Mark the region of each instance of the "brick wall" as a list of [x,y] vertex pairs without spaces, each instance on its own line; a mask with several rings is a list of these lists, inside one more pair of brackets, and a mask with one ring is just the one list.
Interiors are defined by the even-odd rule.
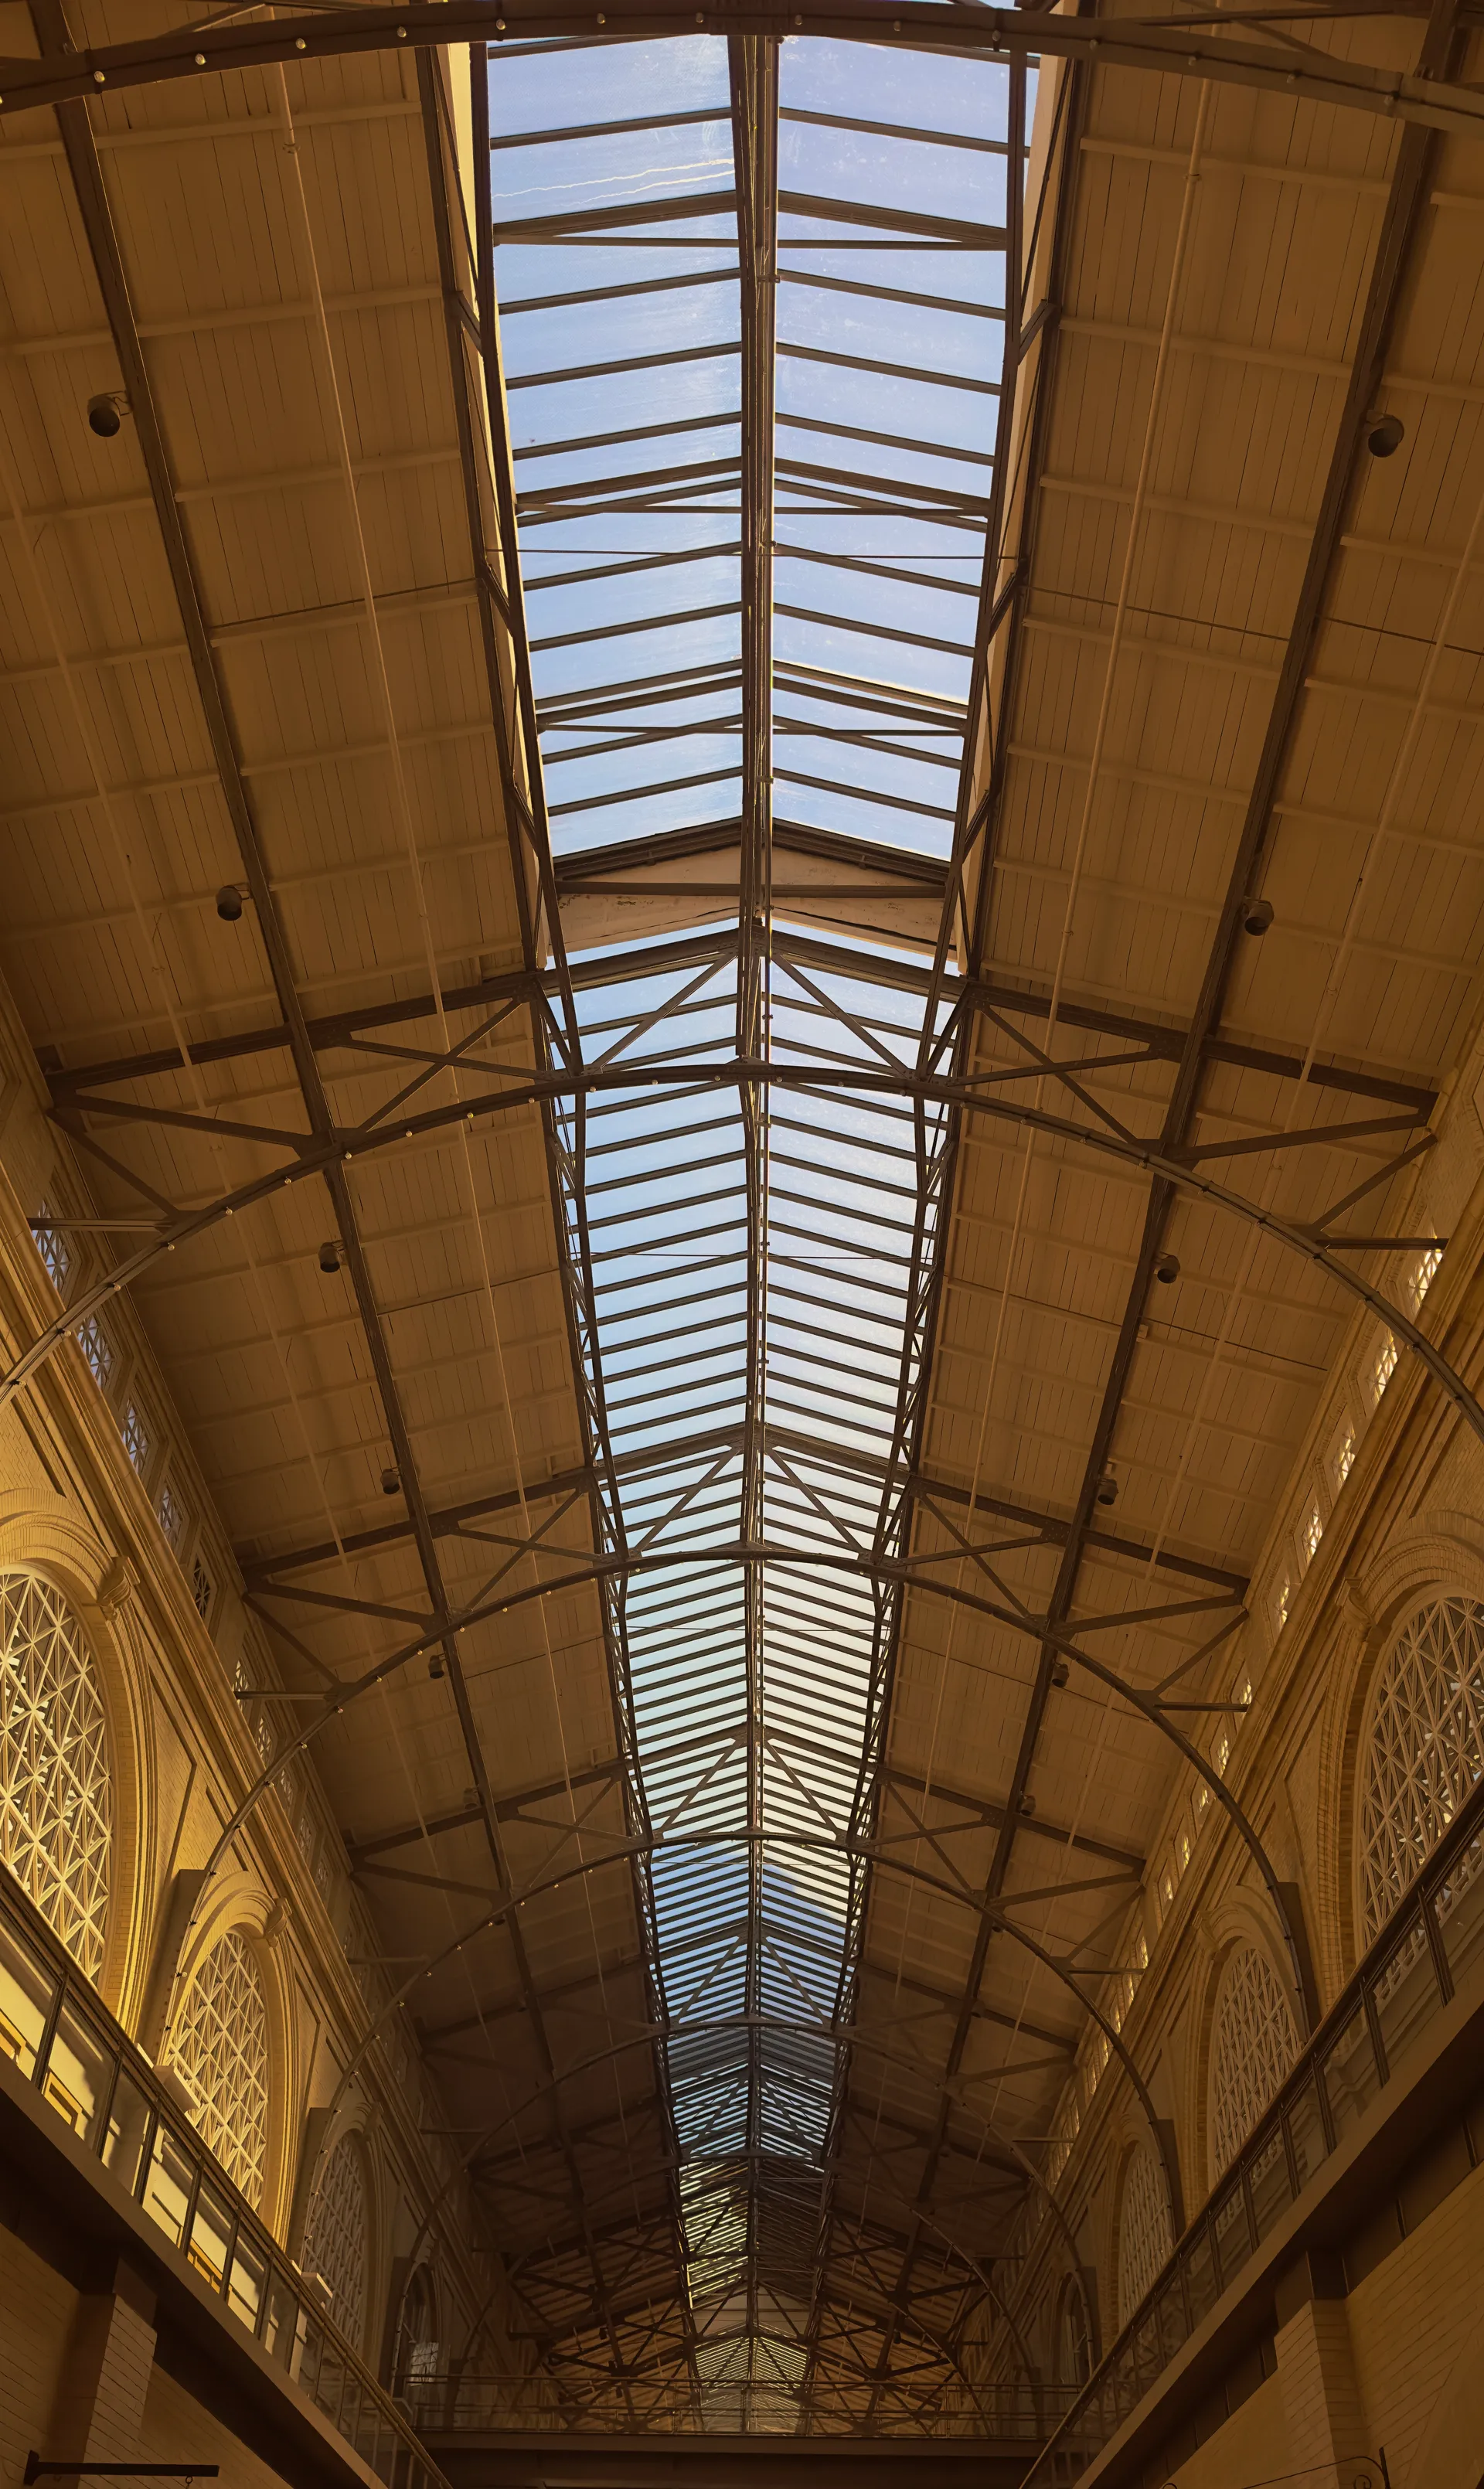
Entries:
[[1471,2477],[1463,2482],[1420,2477],[1415,2462],[1454,2366],[1484,2320],[1484,2168],[1476,2167],[1392,2254],[1353,2291],[1346,2304],[1362,2399],[1374,2445],[1384,2445],[1393,2489],[1473,2489],[1484,2476],[1484,2372],[1476,2379],[1474,2446]]
[[1392,2489],[1478,2489],[1484,2469],[1484,2167],[1475,2167],[1402,2243],[1342,2300],[1314,2300],[1292,2316],[1277,2332],[1277,2369],[1173,2475],[1179,2489],[1250,2489],[1316,2467],[1291,2489],[1351,2489],[1355,2454],[1385,2452]]
[[79,2294],[9,2231],[0,2233],[0,2489],[17,2489],[28,2449],[46,2446],[52,2428],[65,2359],[79,2303]]

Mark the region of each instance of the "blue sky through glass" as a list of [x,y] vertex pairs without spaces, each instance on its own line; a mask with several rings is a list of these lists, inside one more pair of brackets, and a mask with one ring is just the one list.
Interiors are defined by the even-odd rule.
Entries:
[[[587,1062],[698,1068],[696,1079],[606,1092],[562,1130],[583,1184],[600,1359],[628,1547],[659,1561],[630,1577],[622,1611],[639,1762],[657,1847],[650,1870],[692,2302],[702,2332],[803,2333],[808,2312],[740,2281],[756,2249],[758,2190],[819,2165],[842,2071],[831,2021],[847,2009],[860,1870],[841,1843],[861,1821],[863,1775],[896,1608],[857,1559],[899,1525],[891,1473],[914,1275],[934,1241],[915,1214],[941,1129],[839,1076],[919,1060],[923,998],[864,937],[789,939],[786,887],[768,970],[768,1045],[775,1065],[817,1070],[807,1086],[767,1092],[761,1140],[750,1137],[737,1077],[706,1084],[738,1051],[737,873],[743,786],[741,311],[728,44],[696,39],[520,48],[491,55],[492,160],[501,329],[542,758],[557,866],[702,856],[715,938],[629,950],[615,911],[608,982],[579,989]],[[781,46],[772,697],[774,824],[940,860],[950,852],[992,472],[1003,329],[1008,72],[996,64],[809,40]],[[766,1331],[755,1406],[749,1395],[750,1301]],[[749,1217],[749,1150],[765,1161],[765,1208]],[[800,2373],[776,2344],[775,2378]]]

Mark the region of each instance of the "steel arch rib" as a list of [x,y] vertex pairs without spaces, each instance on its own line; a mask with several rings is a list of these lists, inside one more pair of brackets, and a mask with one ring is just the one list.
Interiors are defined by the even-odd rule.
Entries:
[[[584,2058],[549,2077],[482,2132],[459,2161],[427,2211],[411,2253],[415,2257],[417,2246],[449,2189],[464,2176],[474,2175],[474,2164],[492,2140],[566,2081],[579,2078],[631,2051],[654,2045],[655,2031],[645,2030]],[[1054,2217],[1059,2221],[1074,2253],[1076,2245],[1052,2189],[1017,2143],[980,2108],[966,2103],[967,2112],[989,2136],[1009,2150],[1032,2185],[1042,2191]],[[923,2069],[857,2034],[849,2025],[828,2031],[832,2043],[920,2078]],[[994,2287],[975,2259],[929,2217],[928,2224],[953,2251],[973,2269],[1019,2339],[1013,2321]],[[692,2026],[712,2035],[739,2028],[736,2017]],[[818,2026],[768,2017],[769,2028],[813,2032]],[[342,2097],[347,2075],[335,2094],[336,2103]]]
[[[690,34],[699,21],[718,34],[779,38],[804,33],[892,46],[1061,56],[1151,73],[1228,82],[1476,137],[1484,133],[1484,96],[1454,85],[1219,36],[1203,26],[1174,27],[1165,18],[1073,17],[965,6],[963,0],[819,0],[800,11],[734,4],[699,11],[674,0],[614,0],[605,14],[609,41]],[[409,0],[408,6],[296,14],[292,21],[206,24],[130,43],[86,47],[60,60],[0,59],[0,116],[133,87],[294,61],[401,48],[403,44],[481,43],[503,36],[593,41],[594,14],[542,0]],[[1298,4],[1288,13],[1297,20],[1344,13]],[[1393,14],[1410,20],[1418,11],[1398,5]]]
[[[427,1111],[395,1130],[356,1131],[320,1142],[306,1134],[294,1172],[263,1175],[175,1221],[78,1297],[43,1330],[0,1381],[0,1408],[89,1313],[99,1309],[162,1256],[297,1182],[357,1157],[399,1147],[407,1140],[554,1096],[694,1083],[699,1075],[717,1087],[754,1079],[782,1087],[835,1087],[872,1095],[921,1097],[950,1104],[1120,1160],[1213,1204],[1259,1230],[1330,1277],[1347,1294],[1367,1306],[1415,1355],[1483,1444],[1484,1409],[1459,1374],[1408,1315],[1316,1239],[1221,1184],[1144,1144],[1004,1097],[983,1098],[967,1082],[870,1073],[849,1077],[834,1066],[782,1068],[768,1063],[731,1067],[666,1068],[663,1073],[627,1068],[610,1072],[534,1076],[492,1106],[462,1104]],[[100,1101],[71,1101],[85,1111]]]

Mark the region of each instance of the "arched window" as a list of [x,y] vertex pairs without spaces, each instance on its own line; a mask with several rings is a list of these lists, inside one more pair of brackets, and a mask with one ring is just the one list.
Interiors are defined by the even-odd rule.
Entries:
[[61,1593],[34,1575],[0,1573],[0,1856],[90,1979],[98,1980],[104,1960],[111,1845],[111,1789],[105,1717],[95,1670],[78,1623]]
[[437,2312],[431,2274],[425,2263],[411,2274],[403,2299],[394,2373],[396,2390],[416,2403],[421,2391],[438,2373],[441,2348],[437,2338]]
[[260,2203],[268,2133],[269,2060],[267,2015],[257,1967],[248,1943],[233,1931],[222,1937],[199,1964],[176,2019],[168,2054],[195,2103],[193,2123],[254,2209]]
[[1127,2325],[1173,2250],[1164,2175],[1151,2148],[1140,2144],[1130,2156],[1125,2174],[1120,2205],[1118,2247],[1119,2326]]
[[1091,2375],[1092,2358],[1091,2332],[1086,2300],[1080,2277],[1070,2274],[1063,2284],[1058,2314],[1058,2335],[1056,2351],[1056,2381],[1064,2386],[1077,2387],[1086,2383]]
[[1367,1946],[1388,1919],[1465,1798],[1484,1773],[1484,1607],[1468,1597],[1452,1596],[1431,1602],[1409,1618],[1377,1677],[1360,1761],[1358,1817],[1361,1943]]
[[1255,1945],[1239,1945],[1231,1953],[1222,1975],[1213,2024],[1212,2049],[1212,2139],[1214,2175],[1226,2169],[1269,2104],[1298,2053],[1298,2034],[1287,1999],[1267,1956]]
[[330,2290],[330,2316],[353,2347],[360,2348],[365,2307],[367,2249],[367,2193],[360,2148],[353,2136],[343,2136],[319,2172],[305,2230],[303,2263],[306,2271],[312,2266]]

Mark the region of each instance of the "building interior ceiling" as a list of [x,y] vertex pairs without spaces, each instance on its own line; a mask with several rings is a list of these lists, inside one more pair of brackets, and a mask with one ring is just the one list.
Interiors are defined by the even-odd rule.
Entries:
[[9,1388],[127,1286],[237,1557],[286,1725],[252,1804],[299,1746],[313,1754],[374,1917],[396,2014],[413,2017],[543,2372],[643,2405],[681,2379],[812,2396],[846,2429],[942,2406],[971,2370],[1075,2051],[1123,1970],[1170,1786],[1194,1761],[1219,1807],[1243,1699],[1233,1651],[1321,1389],[1359,1308],[1420,1351],[1406,1276],[1444,1241],[1407,1224],[1484,951],[1478,792],[1484,183],[1474,11],[1311,0],[1227,28],[1125,9],[1030,17],[921,1],[785,19],[625,7],[580,18],[534,6],[220,13],[189,0],[2,0],[0,321],[0,962],[74,1156],[87,1284]]

